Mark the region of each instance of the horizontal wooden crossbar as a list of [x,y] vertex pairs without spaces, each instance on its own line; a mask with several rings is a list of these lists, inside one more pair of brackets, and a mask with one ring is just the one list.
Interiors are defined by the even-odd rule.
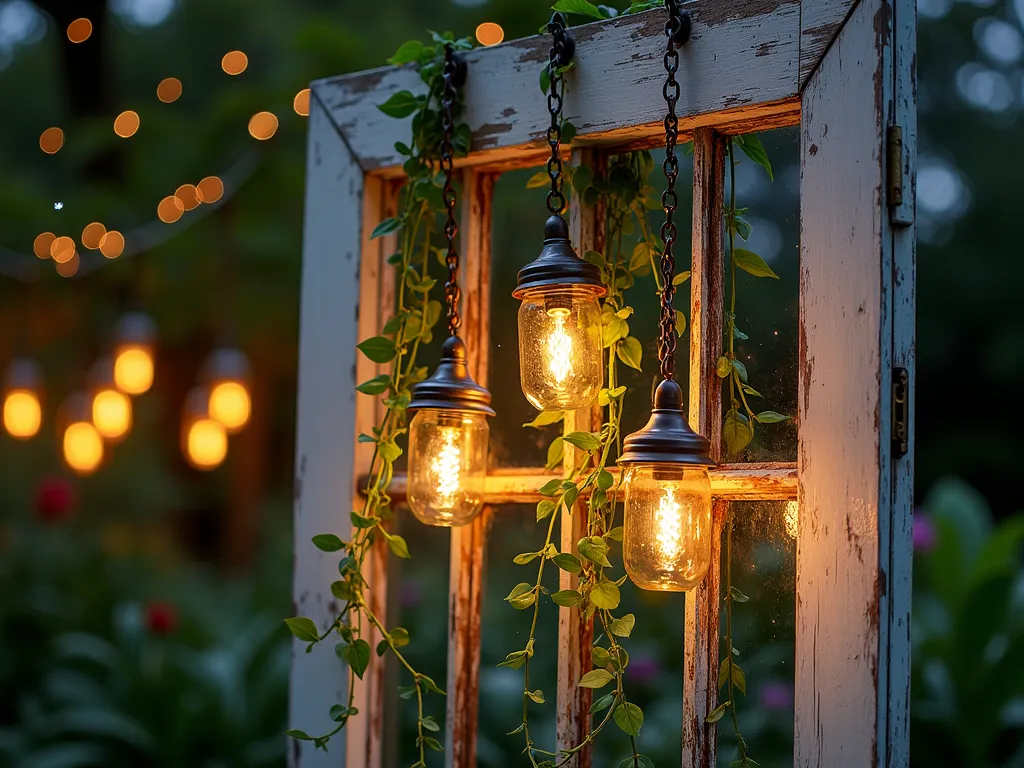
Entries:
[[[746,463],[721,465],[710,472],[713,497],[724,500],[795,500],[797,496],[797,467],[795,463]],[[532,503],[544,498],[537,490],[552,479],[560,479],[562,475],[552,473],[542,468],[495,469],[485,480],[484,501],[489,504]],[[388,495],[395,501],[404,501],[407,493],[407,476],[403,473],[396,473],[388,489]],[[612,468],[611,472],[617,483],[619,471]]]

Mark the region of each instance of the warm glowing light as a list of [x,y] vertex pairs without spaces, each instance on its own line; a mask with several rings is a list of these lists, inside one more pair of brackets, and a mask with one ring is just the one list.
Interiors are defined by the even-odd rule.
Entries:
[[157,87],[157,95],[159,100],[164,103],[172,103],[178,99],[181,95],[183,90],[181,81],[177,78],[173,77],[169,77],[162,80]]
[[149,349],[141,346],[125,346],[118,350],[114,363],[114,377],[117,387],[123,392],[134,395],[145,393],[152,385],[154,376],[154,366],[152,354]]
[[78,18],[70,23],[67,29],[67,37],[73,43],[81,43],[88,39],[91,35],[93,30],[93,26],[90,20],[86,18]]
[[165,223],[173,223],[179,220],[184,212],[185,208],[181,200],[172,195],[162,199],[158,205],[157,214],[159,219]]
[[61,277],[73,277],[79,271],[80,265],[80,258],[77,252],[74,252],[69,260],[62,262],[58,262],[56,265],[56,270]]
[[39,140],[39,146],[44,153],[50,154],[54,154],[60,150],[64,143],[64,133],[60,127],[51,127],[44,130],[41,134]]
[[248,65],[248,58],[244,52],[236,50],[225,54],[222,59],[222,68],[224,72],[232,76],[240,74],[245,71]]
[[795,539],[798,537],[799,529],[799,505],[797,501],[787,501],[784,513],[784,521],[786,533],[790,538]]
[[278,126],[278,118],[271,112],[264,111],[256,114],[249,120],[248,130],[253,137],[259,140],[265,140],[269,139],[276,133]]
[[499,24],[492,22],[485,22],[478,25],[475,31],[476,38],[481,45],[486,46],[490,46],[498,44],[502,42],[504,38],[504,30]]
[[310,97],[311,93],[309,88],[306,88],[299,91],[293,99],[293,108],[295,112],[301,116],[308,116],[310,111]]
[[217,384],[212,388],[209,399],[208,408],[210,417],[223,425],[228,432],[232,433],[241,429],[248,422],[251,411],[251,403],[249,394],[246,388],[242,383],[235,381],[226,381]]
[[56,238],[54,234],[50,232],[43,232],[36,237],[33,243],[33,250],[36,256],[41,259],[46,259],[51,257],[51,246]]
[[119,114],[114,122],[114,131],[119,137],[128,138],[132,136],[138,131],[140,124],[140,119],[138,114],[130,109]]
[[623,557],[626,570],[633,582],[640,588],[663,591],[686,591],[698,585],[706,574],[711,560],[711,507],[710,482],[706,468],[699,466],[636,464],[627,466],[625,480]]
[[28,439],[37,434],[41,424],[41,406],[37,395],[30,390],[12,390],[6,394],[3,406],[3,423],[6,430],[11,436],[20,439]]
[[102,437],[110,439],[116,439],[124,436],[131,427],[132,419],[132,409],[131,402],[128,397],[115,389],[102,389],[94,396],[92,404],[92,416],[93,424]]
[[101,238],[99,246],[100,251],[106,258],[110,259],[117,258],[123,251],[125,243],[124,236],[118,231],[110,230]]
[[89,474],[97,469],[103,458],[104,450],[101,436],[94,426],[90,422],[81,421],[70,424],[64,432],[63,441],[63,448],[64,458],[69,467],[80,474]]
[[518,315],[520,368],[522,390],[529,401],[538,410],[572,410],[589,406],[597,397],[603,382],[600,305],[595,291],[587,285],[567,285],[528,290],[523,296]]
[[102,223],[94,222],[87,225],[83,230],[81,238],[82,244],[87,248],[93,250],[98,249],[104,236],[106,235],[106,228]]
[[197,198],[200,202],[208,204],[215,203],[222,197],[224,190],[224,185],[220,178],[216,176],[208,176],[201,180],[197,187]]
[[190,211],[197,207],[200,203],[198,196],[198,190],[193,184],[183,184],[176,189],[174,197],[182,204],[184,211]]
[[571,358],[573,345],[571,337],[566,333],[565,322],[570,314],[569,310],[564,308],[556,308],[547,311],[554,320],[554,325],[547,341],[547,363],[550,374],[554,382],[559,385],[563,384],[570,373],[572,368]]
[[489,429],[484,415],[479,413],[464,413],[426,409],[417,411],[410,425],[409,456],[409,505],[417,519],[427,524],[447,527],[465,525],[478,514],[483,504],[483,484],[486,470]]
[[189,424],[186,441],[187,457],[191,464],[198,469],[207,470],[215,468],[224,461],[227,451],[227,435],[223,426],[218,422],[211,419],[198,419]]
[[61,236],[54,239],[50,246],[50,255],[58,264],[66,262],[71,260],[75,254],[75,243],[73,239],[67,236]]

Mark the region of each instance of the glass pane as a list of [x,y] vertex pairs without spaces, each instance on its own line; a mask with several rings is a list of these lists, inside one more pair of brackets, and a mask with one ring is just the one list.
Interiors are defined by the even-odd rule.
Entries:
[[[757,414],[768,410],[795,417],[797,398],[799,295],[799,135],[797,126],[758,134],[770,159],[775,181],[741,149],[736,152],[735,205],[750,228],[748,234],[741,222],[739,229],[750,238],[735,237],[735,247],[757,254],[778,278],[759,277],[737,268],[735,311],[737,329],[748,338],[737,337],[733,340],[736,357],[743,365],[748,376],[748,384],[759,396],[748,390],[745,394],[750,410]],[[753,439],[738,451],[725,451],[727,461],[792,461],[796,459],[797,442],[795,422],[755,423]],[[726,313],[730,310],[732,289],[728,236],[726,242]],[[726,209],[730,206],[732,187],[730,164],[726,162]],[[730,387],[728,381],[723,392],[724,408],[727,414],[730,406]],[[739,390],[732,386],[738,410],[745,413]],[[725,348],[730,346],[726,328]]]
[[[791,766],[793,757],[793,704],[795,632],[796,502],[734,502],[730,507],[734,521],[731,545],[732,559],[732,585],[738,592],[733,607],[733,646],[740,654],[733,657],[745,675],[746,695],[735,690],[738,724],[748,748],[748,755],[762,765]],[[737,742],[730,712],[718,724],[718,766],[725,767],[738,758]],[[728,603],[723,602],[720,626],[721,647],[724,658],[728,628],[726,612]],[[722,564],[722,595],[727,595],[727,537],[723,535]],[[718,700],[723,702],[729,699],[728,687],[722,687]]]

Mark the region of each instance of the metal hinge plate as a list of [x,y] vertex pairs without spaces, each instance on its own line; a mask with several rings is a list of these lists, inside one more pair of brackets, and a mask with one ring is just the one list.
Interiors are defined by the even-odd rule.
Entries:
[[905,456],[909,450],[909,374],[906,368],[897,367],[893,369],[892,392],[892,448],[895,459]]
[[889,209],[891,223],[902,226],[913,224],[912,215],[908,217],[908,213],[903,206],[905,191],[903,128],[899,125],[890,125],[887,130],[886,139],[886,176],[887,202]]

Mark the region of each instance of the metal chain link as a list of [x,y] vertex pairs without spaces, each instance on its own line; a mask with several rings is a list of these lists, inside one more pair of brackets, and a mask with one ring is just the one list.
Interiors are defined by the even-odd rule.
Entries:
[[454,81],[457,67],[452,45],[448,44],[445,48],[445,59],[443,71],[444,86],[442,100],[442,114],[443,136],[441,147],[441,168],[445,178],[442,195],[447,214],[444,230],[447,241],[446,265],[448,269],[448,280],[444,286],[447,309],[448,327],[450,335],[456,335],[461,325],[461,319],[458,308],[461,292],[458,282],[459,266],[459,257],[454,243],[458,230],[455,212],[456,202],[456,194],[453,184],[453,145],[454,123],[453,110],[456,97],[456,89]]
[[673,304],[675,289],[673,282],[675,271],[674,247],[677,237],[677,229],[673,217],[679,202],[675,187],[679,171],[676,149],[678,138],[678,119],[676,115],[676,105],[680,95],[680,86],[675,77],[680,63],[675,38],[683,23],[677,0],[665,0],[665,6],[669,13],[669,18],[665,25],[667,44],[664,60],[664,65],[667,75],[663,90],[668,109],[664,121],[666,140],[666,157],[662,167],[668,184],[662,196],[662,203],[665,214],[665,221],[660,230],[664,245],[660,266],[663,283],[658,351],[662,378],[668,380],[674,377],[676,348],[675,315]]
[[551,151],[551,156],[547,162],[547,172],[551,181],[551,189],[547,196],[547,208],[553,214],[559,214],[564,210],[566,201],[561,189],[562,161],[559,152],[562,132],[560,122],[560,116],[563,104],[561,90],[562,76],[557,72],[565,47],[565,30],[564,21],[559,14],[554,14],[546,30],[553,36],[553,42],[549,54],[548,72],[549,76],[549,91],[547,99],[551,122],[547,130],[547,138]]

